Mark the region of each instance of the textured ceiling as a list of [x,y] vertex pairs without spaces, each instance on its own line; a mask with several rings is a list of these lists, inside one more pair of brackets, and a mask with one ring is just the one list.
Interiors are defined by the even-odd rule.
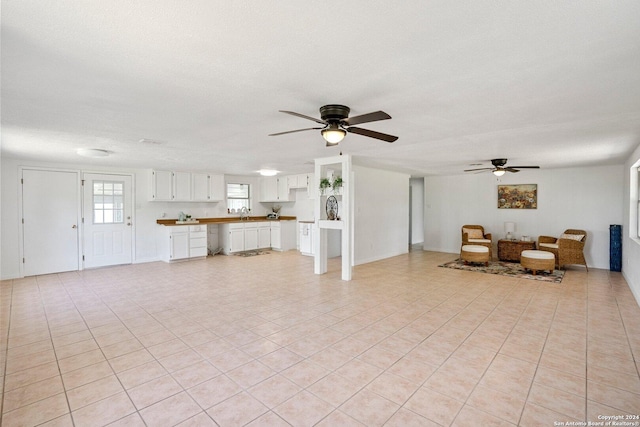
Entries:
[[[2,155],[37,160],[114,166],[208,171],[246,175],[262,168],[274,168],[289,174],[311,170],[312,159],[349,152],[368,165],[407,172],[415,176],[460,173],[474,163],[488,164],[490,158],[508,158],[510,164],[531,164],[549,168],[621,163],[640,142],[640,4],[637,0],[595,1],[387,1],[367,0],[307,2],[289,0],[245,2],[229,0],[174,1],[160,0],[67,0],[59,2],[36,0],[2,0],[1,60],[2,64]],[[338,147],[326,148],[318,130],[271,137],[270,133],[316,126],[313,122],[277,112],[283,108],[319,118],[318,107],[333,103],[349,105],[352,116],[383,109],[394,119],[359,126],[399,136],[393,145],[350,133]],[[78,147],[108,149],[110,157],[88,160],[75,154]]]

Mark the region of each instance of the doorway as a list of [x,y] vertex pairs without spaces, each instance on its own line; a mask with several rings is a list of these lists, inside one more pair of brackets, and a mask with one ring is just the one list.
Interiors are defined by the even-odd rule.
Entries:
[[409,219],[409,246],[410,248],[425,244],[424,243],[424,226],[425,214],[424,197],[425,187],[424,178],[410,178],[410,184]]
[[79,226],[80,212],[79,173],[74,171],[22,169],[21,177],[22,197],[22,235],[23,239],[22,258],[22,276],[29,276],[79,270]]
[[123,174],[109,174],[83,173],[83,252],[84,268],[93,268],[113,265],[130,264],[132,260],[133,220],[133,203],[132,176]]

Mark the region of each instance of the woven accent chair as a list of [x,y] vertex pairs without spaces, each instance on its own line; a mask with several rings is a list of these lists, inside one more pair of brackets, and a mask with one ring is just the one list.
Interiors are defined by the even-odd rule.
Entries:
[[586,230],[568,229],[558,238],[547,236],[539,236],[537,247],[540,250],[551,252],[555,255],[556,265],[559,269],[565,265],[577,264],[585,266],[588,273],[588,268],[584,254],[584,247],[586,242],[587,234]]
[[483,226],[479,225],[463,225],[461,230],[462,234],[462,246],[467,245],[480,245],[489,248],[489,260],[493,259],[492,254],[492,237],[491,233],[485,233]]

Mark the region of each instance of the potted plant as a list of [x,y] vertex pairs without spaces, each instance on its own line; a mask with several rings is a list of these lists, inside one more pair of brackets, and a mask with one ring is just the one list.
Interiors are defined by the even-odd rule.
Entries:
[[330,186],[331,188],[331,183],[329,179],[327,178],[321,178],[320,181],[319,188],[322,196],[323,195],[324,195],[326,191]]
[[342,180],[341,176],[336,176],[332,184],[332,188],[334,193],[338,193],[339,189],[342,188],[343,184],[343,180]]

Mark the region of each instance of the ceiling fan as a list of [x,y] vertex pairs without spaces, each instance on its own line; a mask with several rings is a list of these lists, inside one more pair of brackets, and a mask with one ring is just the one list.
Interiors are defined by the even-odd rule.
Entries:
[[350,108],[344,105],[331,104],[320,107],[321,120],[319,119],[291,111],[280,110],[280,112],[311,120],[324,126],[301,129],[270,134],[269,136],[274,136],[310,130],[320,130],[327,146],[337,145],[345,136],[347,132],[353,133],[385,141],[391,143],[397,140],[399,137],[357,127],[355,125],[377,121],[391,119],[391,116],[382,111],[378,111],[349,118]]
[[519,169],[526,169],[524,168],[533,169],[539,169],[539,166],[505,166],[507,162],[507,159],[492,159],[491,162],[494,167],[472,169],[465,170],[465,172],[480,171],[490,170],[494,175],[498,176],[502,176],[506,172],[510,172],[514,173],[519,172]]

